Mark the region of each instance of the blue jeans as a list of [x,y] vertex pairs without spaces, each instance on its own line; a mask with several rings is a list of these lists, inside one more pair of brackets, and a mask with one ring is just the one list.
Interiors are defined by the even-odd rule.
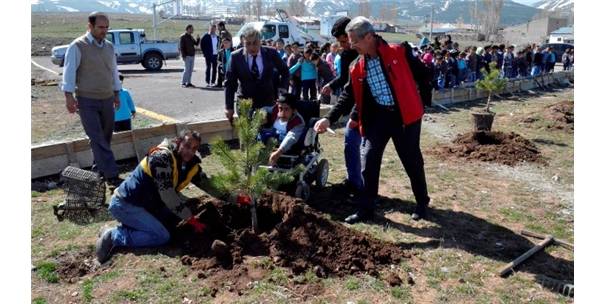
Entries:
[[537,76],[541,74],[541,67],[537,65],[533,66],[532,67],[531,72],[531,76]]
[[361,170],[361,161],[360,157],[361,141],[361,136],[358,128],[349,128],[347,125],[345,128],[344,146],[344,150],[345,160],[347,172],[347,179],[356,189],[361,190],[363,186],[363,180]]
[[127,202],[122,198],[116,195],[113,195],[109,206],[109,210],[112,215],[121,225],[112,229],[112,240],[115,247],[150,247],[159,246],[167,243],[170,239],[170,234],[163,224],[147,211],[143,208]]
[[182,79],[181,84],[191,84],[191,79],[194,66],[195,57],[193,56],[187,56],[183,58],[185,67],[182,75]]

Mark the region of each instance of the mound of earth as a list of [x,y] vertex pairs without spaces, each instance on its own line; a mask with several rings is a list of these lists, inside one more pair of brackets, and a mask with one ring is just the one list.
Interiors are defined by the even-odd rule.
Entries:
[[96,258],[94,254],[91,250],[85,250],[81,251],[73,252],[70,251],[62,253],[56,257],[57,266],[56,271],[60,279],[70,283],[77,282],[81,276],[82,277],[89,273],[94,272],[100,266],[96,262]]
[[545,116],[550,122],[548,128],[568,130],[570,131],[574,130],[574,101],[563,101],[548,107],[545,112]]
[[229,269],[250,274],[242,265],[244,256],[269,256],[276,265],[290,268],[294,274],[299,274],[311,269],[319,278],[334,275],[340,276],[360,272],[365,272],[377,276],[382,266],[399,263],[403,258],[410,257],[409,253],[394,244],[381,241],[327,219],[297,199],[278,193],[272,193],[260,198],[257,209],[259,229],[257,235],[250,229],[251,217],[248,209],[213,199],[200,199],[198,217],[207,227],[203,234],[195,234],[188,225],[180,225],[175,233],[177,241],[181,243],[186,253],[181,259],[182,264],[191,266],[194,271],[205,271],[211,269]]
[[539,150],[532,142],[515,133],[492,132],[480,131],[478,132],[470,132],[456,137],[450,145],[441,146],[429,151],[431,153],[446,158],[453,156],[466,159],[500,163],[506,165],[513,166],[520,162],[544,162]]
[[525,118],[520,122],[527,124],[531,124],[539,120],[537,116],[544,118],[547,122],[546,129],[552,129],[563,130],[571,132],[574,130],[574,101],[567,100],[545,107],[545,109],[539,113],[536,113],[531,116]]

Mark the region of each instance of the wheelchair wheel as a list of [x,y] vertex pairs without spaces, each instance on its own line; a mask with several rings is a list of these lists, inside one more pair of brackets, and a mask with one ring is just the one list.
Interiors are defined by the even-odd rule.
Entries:
[[329,164],[327,160],[328,159],[321,159],[316,168],[316,172],[315,180],[316,186],[321,187],[325,187],[326,184],[328,180],[329,170]]
[[295,192],[295,197],[300,198],[305,202],[309,199],[310,195],[310,188],[309,184],[308,184],[303,181],[301,181],[297,183],[297,186]]

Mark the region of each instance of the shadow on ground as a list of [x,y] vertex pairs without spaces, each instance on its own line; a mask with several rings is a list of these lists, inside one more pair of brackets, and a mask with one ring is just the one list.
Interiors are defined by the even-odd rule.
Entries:
[[[473,255],[479,255],[505,264],[510,262],[536,245],[528,239],[505,227],[493,223],[469,213],[442,209],[431,208],[427,221],[437,224],[437,226],[420,228],[393,221],[385,217],[386,213],[395,211],[410,215],[415,209],[415,202],[385,197],[380,197],[374,219],[367,223],[393,228],[422,237],[432,239],[425,242],[416,242],[400,244],[402,248],[407,249],[415,248],[430,249],[439,247],[461,249]],[[567,282],[572,282],[574,277],[574,262],[556,257],[544,251],[540,251],[520,265],[515,271],[545,276]],[[332,215],[334,220],[342,220],[355,211],[355,203],[343,193],[347,193],[338,185],[333,185],[324,189],[313,190],[309,205],[319,211]],[[536,282],[543,285],[541,281]]]

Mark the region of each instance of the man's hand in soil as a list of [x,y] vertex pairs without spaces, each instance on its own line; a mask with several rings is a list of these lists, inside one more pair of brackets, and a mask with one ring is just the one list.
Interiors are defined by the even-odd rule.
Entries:
[[118,110],[120,107],[120,102],[119,93],[116,93],[114,96],[114,102],[113,100],[115,110]]
[[74,98],[72,93],[67,92],[65,93],[66,101],[66,107],[69,113],[74,113],[77,111],[78,107],[78,103],[76,99]]
[[323,118],[321,119],[315,123],[314,128],[315,131],[319,134],[321,134],[327,131],[327,130],[330,126],[330,122],[327,118]]
[[196,233],[203,233],[206,227],[206,225],[205,224],[200,222],[199,220],[192,216],[187,222],[188,225],[192,226],[192,227]]

